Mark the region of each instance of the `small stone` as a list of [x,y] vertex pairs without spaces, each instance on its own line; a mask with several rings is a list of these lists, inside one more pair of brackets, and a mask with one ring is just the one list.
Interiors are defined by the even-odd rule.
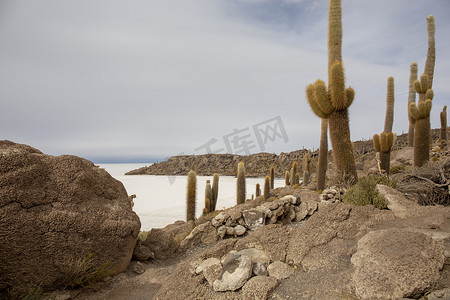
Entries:
[[247,281],[247,282],[242,289],[243,299],[246,300],[263,299],[267,299],[277,286],[278,285],[278,281],[276,278],[268,276],[256,276]]
[[154,259],[155,255],[154,254],[147,246],[142,244],[138,241],[138,242],[133,252],[133,259],[140,261],[146,261],[150,259]]
[[145,271],[145,267],[142,262],[137,261],[132,264],[132,271],[140,275],[141,274],[143,274],[146,270]]
[[234,207],[229,209],[228,208],[227,212],[231,219],[234,221],[238,220],[242,215],[242,208],[237,206]]
[[222,239],[223,239],[227,232],[227,227],[224,225],[220,226],[217,230],[217,235]]
[[268,272],[266,266],[263,264],[259,262],[258,262],[253,265],[252,271],[255,276],[268,276]]
[[232,236],[230,235],[234,235],[235,230],[234,227],[227,226],[226,229],[226,234]]
[[221,226],[229,217],[229,215],[225,212],[220,212],[218,215],[211,220],[211,224],[216,228]]
[[200,274],[204,271],[203,270],[212,265],[217,265],[217,264],[221,265],[221,261],[219,259],[215,258],[210,258],[205,260],[196,267],[195,272],[196,274]]
[[289,221],[293,221],[296,217],[296,213],[294,209],[294,207],[290,207],[290,209],[288,215],[288,219]]
[[229,227],[233,227],[237,225],[237,222],[236,221],[231,219],[232,218],[228,218],[225,223],[226,226]]
[[232,257],[234,257],[238,251],[236,250],[232,250],[230,251],[221,258],[221,263],[222,265]]
[[212,287],[214,282],[214,281],[218,279],[222,273],[222,265],[218,259],[215,259],[214,262],[205,267],[202,272],[209,285]]
[[250,209],[252,210],[245,210],[243,213],[243,218],[247,227],[251,230],[253,230],[257,229],[257,228],[265,225],[265,214],[259,210],[255,209]]
[[270,257],[268,253],[266,251],[254,248],[248,248],[239,251],[235,254],[240,255],[248,256],[251,258],[252,264],[259,263],[257,262],[261,263],[267,267],[270,263]]
[[278,261],[269,265],[267,268],[269,275],[274,277],[278,279],[279,280],[285,279],[289,277],[295,273],[295,270],[285,263],[280,261]]
[[318,208],[318,203],[316,202],[312,202],[308,203],[308,215],[310,215],[314,214],[315,210],[316,212]]
[[239,236],[241,236],[245,234],[246,230],[246,228],[245,227],[241,225],[237,225],[234,229],[234,235]]

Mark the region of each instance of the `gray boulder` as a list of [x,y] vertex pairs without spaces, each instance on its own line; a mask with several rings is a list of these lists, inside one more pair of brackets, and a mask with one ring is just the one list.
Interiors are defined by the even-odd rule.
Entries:
[[213,282],[213,287],[214,291],[233,291],[238,289],[242,287],[245,283],[252,275],[252,265],[251,258],[247,256],[237,255],[233,255],[226,260],[223,265],[223,272],[219,278]]

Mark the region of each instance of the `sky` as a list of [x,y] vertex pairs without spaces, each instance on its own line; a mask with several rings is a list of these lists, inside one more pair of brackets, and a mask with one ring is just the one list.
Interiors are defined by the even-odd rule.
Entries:
[[[327,80],[327,0],[164,0],[1,0],[0,5],[0,138],[30,145],[50,155],[71,154],[81,156],[96,162],[152,162],[179,154],[200,154],[210,151],[220,153],[230,152],[240,154],[262,152],[277,153],[318,147],[320,136],[320,119],[311,112],[305,97],[305,87],[319,78]],[[431,117],[432,128],[440,127],[439,114],[443,106],[450,103],[450,0],[381,0],[375,1],[343,0],[343,58],[347,85],[354,88],[356,95],[350,110],[351,140],[369,139],[373,134],[382,132],[384,122],[387,78],[392,75],[395,80],[394,132],[400,134],[408,130],[407,105],[410,62],[418,62],[420,76],[423,72],[427,49],[426,17],[432,13],[436,21],[436,64],[433,87],[435,95]]]

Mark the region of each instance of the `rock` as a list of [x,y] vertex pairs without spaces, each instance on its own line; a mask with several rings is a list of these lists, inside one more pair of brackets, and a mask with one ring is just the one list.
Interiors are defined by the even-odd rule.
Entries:
[[234,229],[234,235],[239,236],[241,236],[245,234],[246,230],[246,228],[245,227],[241,225],[237,225]]
[[222,240],[224,237],[227,233],[227,226],[224,225],[220,226],[217,230],[217,234]]
[[268,266],[267,270],[270,276],[277,278],[279,280],[285,279],[289,277],[295,273],[295,270],[285,263],[280,261],[276,261]]
[[312,202],[308,203],[308,213],[309,217],[311,215],[316,211],[317,211],[318,207],[318,203],[316,202]]
[[450,288],[447,288],[432,292],[426,296],[428,300],[450,299]]
[[236,250],[231,250],[222,257],[221,260],[220,259],[222,265],[226,263],[225,262],[229,261],[231,259],[236,258],[236,255],[238,251]]
[[251,258],[252,264],[261,263],[265,266],[267,267],[270,263],[270,259],[269,255],[266,251],[254,248],[248,248],[239,251],[235,254],[240,255],[242,255],[247,256]]
[[139,261],[146,261],[150,259],[154,259],[155,258],[155,254],[152,252],[150,250],[147,246],[142,244],[142,243],[138,238],[138,240],[134,249],[132,258]]
[[257,263],[253,264],[252,271],[255,276],[268,276],[268,272],[266,267],[263,263],[259,262],[255,262]]
[[228,226],[226,228],[226,234],[231,236],[234,235],[235,230],[234,227]]
[[376,187],[380,194],[384,196],[388,203],[387,205],[388,209],[392,211],[394,215],[400,218],[406,218],[410,216],[413,211],[418,209],[419,205],[418,204],[407,199],[402,193],[395,189],[387,186],[378,184]]
[[144,264],[138,261],[134,261],[136,262],[132,262],[131,270],[137,274],[142,274],[146,271],[145,268]]
[[154,258],[159,259],[164,259],[172,257],[179,248],[179,244],[175,241],[171,234],[163,229],[159,228],[153,228],[148,234],[146,240],[142,241],[142,245],[145,245],[154,254]]
[[191,233],[180,243],[180,247],[184,249],[185,249],[194,245],[197,245],[201,243],[207,244],[211,244],[217,241],[217,232],[213,226],[212,227],[211,222],[206,222],[195,227]]
[[247,227],[251,230],[255,230],[257,228],[265,225],[265,221],[266,215],[260,210],[256,209],[253,209],[249,210],[243,211],[243,218]]
[[103,169],[96,166],[91,162],[82,158],[70,155],[54,156],[46,155],[33,147],[0,140],[0,290],[5,290],[13,286],[18,290],[27,290],[29,282],[38,283],[44,290],[51,290],[66,286],[71,279],[69,274],[78,271],[76,262],[90,259],[98,265],[109,263],[109,267],[116,273],[125,272],[130,262],[140,228],[139,218],[132,210],[128,196],[123,184],[112,177]]
[[258,211],[262,212],[264,214],[265,218],[270,218],[272,215],[272,211],[266,207],[262,206],[257,206],[255,209]]
[[232,258],[224,262],[223,268],[223,272],[218,279],[214,281],[213,286],[214,291],[233,291],[238,289],[242,287],[245,283],[251,276],[252,272],[252,265],[250,257],[237,255]]
[[370,232],[359,240],[356,254],[352,256],[351,261],[355,268],[353,276],[353,282],[355,286],[356,295],[361,298],[380,299],[415,298],[419,297],[437,283],[440,277],[440,271],[444,263],[443,249],[441,245],[424,234],[403,229],[387,229]]
[[300,204],[300,197],[298,196],[291,195],[287,195],[283,197],[278,200],[285,202],[286,201],[291,204],[296,205]]
[[219,261],[219,263],[218,264],[214,264],[209,266],[204,269],[203,274],[208,283],[211,287],[213,287],[213,283],[221,276],[223,270],[222,266]]
[[307,206],[306,202],[302,202],[298,208],[298,213],[297,211],[295,220],[298,222],[301,221],[307,217],[309,212],[308,208],[308,204]]
[[225,222],[230,216],[225,212],[221,212],[211,220],[211,224],[216,228],[222,226]]
[[221,263],[219,259],[212,257],[214,258],[209,258],[200,263],[195,269],[195,273],[197,274],[201,274],[205,268],[206,268],[212,265],[217,265],[217,264],[221,265]]
[[229,215],[231,220],[235,221],[239,219],[242,215],[242,208],[239,206],[234,206],[226,211],[228,215]]
[[272,292],[278,285],[278,281],[276,278],[268,276],[255,276],[246,283],[242,289],[243,299],[246,300],[264,300],[268,298]]

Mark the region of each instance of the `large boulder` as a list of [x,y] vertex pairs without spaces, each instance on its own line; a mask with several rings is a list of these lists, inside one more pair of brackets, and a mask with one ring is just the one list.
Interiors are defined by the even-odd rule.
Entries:
[[139,217],[133,212],[124,186],[105,171],[87,160],[72,155],[53,156],[47,155],[31,147],[7,141],[0,141],[0,293],[13,286],[16,290],[25,289],[29,283],[37,284],[48,290],[73,284],[74,279],[89,275],[82,272],[105,272],[112,274],[124,271],[129,264],[140,228]]

